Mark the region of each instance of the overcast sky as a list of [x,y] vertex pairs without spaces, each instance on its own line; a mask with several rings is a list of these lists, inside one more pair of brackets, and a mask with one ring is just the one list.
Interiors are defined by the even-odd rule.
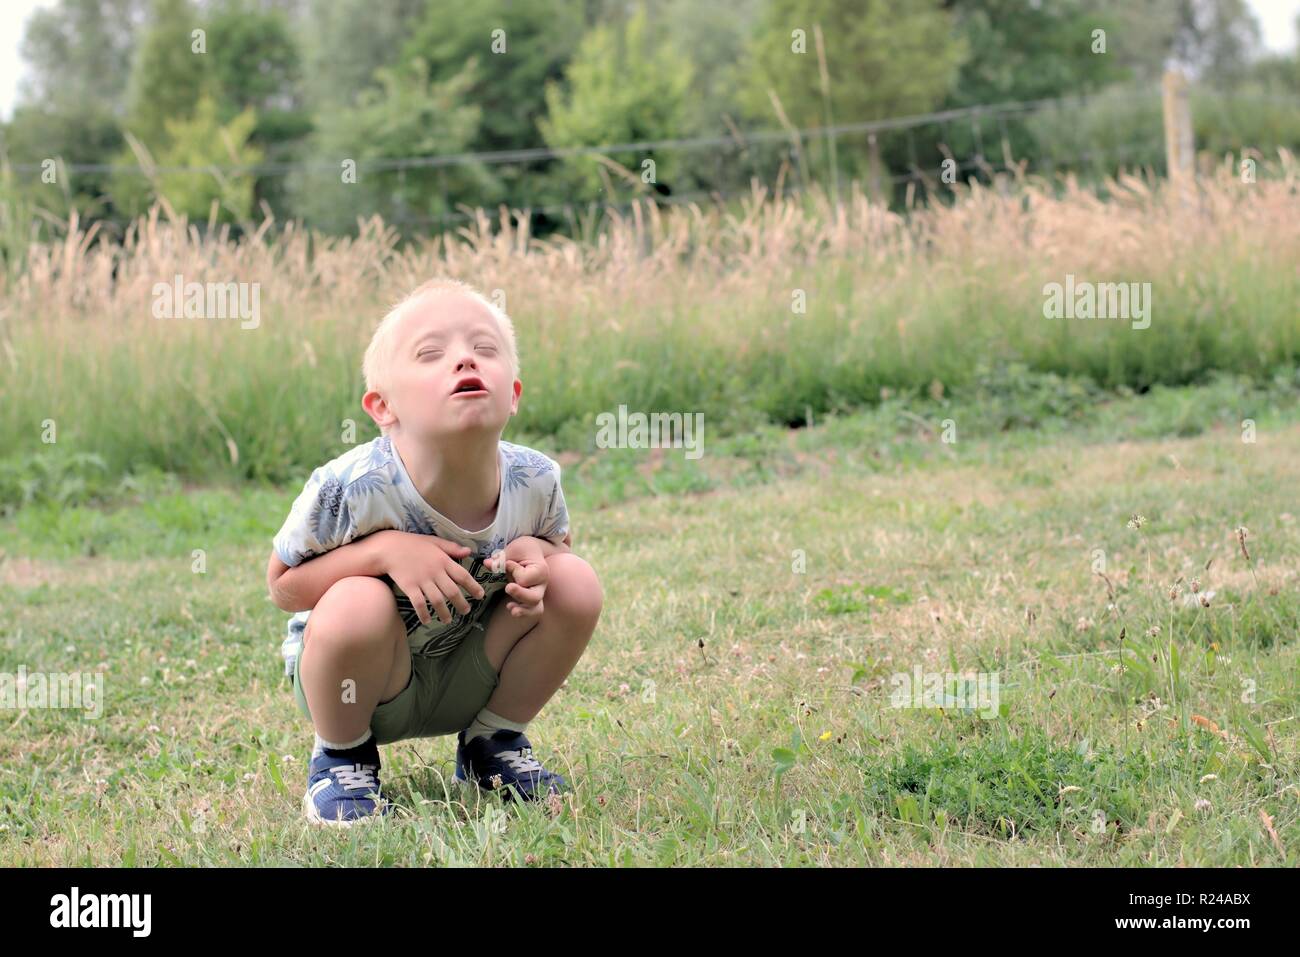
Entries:
[[[5,0],[0,5],[0,114],[7,120],[11,115],[23,66],[19,57],[19,47],[25,23],[34,10],[55,5],[55,0]],[[1296,46],[1295,21],[1300,11],[1300,0],[1247,0],[1261,24],[1265,46],[1272,51],[1292,50]]]

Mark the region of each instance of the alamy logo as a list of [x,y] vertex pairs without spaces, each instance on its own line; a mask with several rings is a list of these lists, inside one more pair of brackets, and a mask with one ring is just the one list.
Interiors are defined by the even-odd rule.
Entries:
[[98,719],[103,713],[104,676],[102,672],[84,673],[56,673],[28,672],[25,665],[20,665],[16,673],[0,672],[0,709],[24,710],[31,709],[83,709],[86,719]]
[[999,672],[957,673],[924,672],[918,664],[911,675],[905,672],[894,674],[889,681],[892,687],[890,703],[893,708],[946,709],[977,713],[986,720],[992,720],[1000,715]]
[[1132,320],[1131,327],[1136,330],[1149,328],[1152,293],[1150,283],[1108,283],[1076,282],[1073,274],[1067,274],[1065,283],[1050,282],[1043,286],[1044,303],[1043,314],[1048,319],[1113,319]]
[[686,459],[698,459],[702,457],[703,428],[703,413],[628,412],[627,405],[619,405],[617,417],[611,412],[600,412],[596,418],[597,429],[596,444],[598,448],[629,448],[633,449],[686,448]]
[[163,282],[155,283],[152,290],[153,299],[152,314],[157,319],[239,319],[241,329],[252,329],[260,326],[260,283],[232,282],[185,282],[182,274],[176,274],[171,283]]
[[51,907],[50,926],[56,928],[131,928],[135,937],[149,937],[151,930],[151,894],[81,894],[78,887],[72,886],[70,894],[55,894],[50,901]]

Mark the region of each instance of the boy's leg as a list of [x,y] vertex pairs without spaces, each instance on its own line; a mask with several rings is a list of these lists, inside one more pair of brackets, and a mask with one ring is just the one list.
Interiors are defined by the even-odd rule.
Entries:
[[303,803],[305,817],[313,823],[346,826],[379,818],[391,810],[379,784],[378,730],[371,731],[379,702],[399,695],[414,675],[403,624],[397,612],[395,598],[386,583],[374,578],[355,576],[337,581],[321,598],[309,617],[297,666],[298,686],[317,732]]
[[410,679],[412,665],[403,622],[397,612],[395,598],[387,585],[377,578],[354,576],[338,580],[322,597],[308,618],[299,668],[300,681],[317,734],[324,741],[349,744],[367,733],[377,704],[392,699],[404,689]]
[[484,651],[491,665],[501,675],[496,689],[486,704],[487,710],[513,723],[525,724],[533,719],[568,676],[585,649],[595,629],[603,603],[603,594],[597,575],[587,562],[570,552],[548,556],[548,581],[543,599],[543,613],[540,619],[512,617],[504,599],[494,611],[485,629]]
[[541,618],[516,618],[510,614],[505,600],[495,608],[485,629],[482,649],[489,665],[499,673],[495,690],[473,721],[458,737],[456,780],[473,782],[483,790],[503,789],[504,796],[534,800],[565,788],[564,778],[544,767],[532,754],[532,746],[523,731],[563,682],[591,639],[604,599],[596,574],[585,561],[568,552],[547,556],[549,574]]

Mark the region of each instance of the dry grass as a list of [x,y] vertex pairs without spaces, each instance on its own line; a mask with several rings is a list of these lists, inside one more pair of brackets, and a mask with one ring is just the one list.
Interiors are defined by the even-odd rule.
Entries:
[[[1159,185],[1126,174],[1097,192],[1072,182],[1003,179],[991,187],[960,187],[952,204],[892,213],[853,189],[838,207],[820,195],[776,199],[759,191],[736,208],[636,206],[626,217],[611,212],[593,244],[530,236],[526,217],[479,218],[456,233],[402,246],[395,231],[372,219],[351,239],[264,227],[241,241],[151,212],[117,245],[73,221],[62,244],[32,246],[22,273],[0,282],[0,441],[20,459],[42,452],[37,422],[58,421],[64,447],[103,456],[111,477],[147,465],[178,472],[183,479],[265,478],[281,482],[337,452],[342,419],[371,427],[360,407],[360,357],[374,324],[392,301],[432,274],[449,274],[503,295],[518,328],[525,396],[513,428],[563,449],[591,447],[594,415],[626,403],[641,410],[702,411],[713,434],[876,403],[884,390],[906,393],[941,385],[953,394],[1005,362],[1116,387],[1197,381],[1215,369],[1262,378],[1300,359],[1300,167],[1285,153],[1253,183],[1241,183],[1227,167],[1201,182],[1194,202],[1185,204]],[[1126,322],[1045,320],[1042,287],[1069,274],[1097,282],[1150,282],[1154,286],[1151,329],[1132,331]],[[236,320],[157,320],[152,315],[153,287],[180,274],[186,281],[259,283],[262,316],[256,329],[241,329]]]
[[[169,221],[159,206],[130,226],[121,245],[72,219],[62,243],[31,246],[23,273],[0,281],[11,319],[118,316],[148,320],[154,283],[180,272],[189,280],[259,282],[266,302],[375,307],[435,274],[448,274],[487,288],[503,288],[552,315],[585,298],[598,303],[659,303],[670,289],[687,298],[726,298],[796,267],[811,267],[830,259],[853,259],[861,276],[888,287],[922,264],[964,274],[1005,271],[1011,266],[1107,275],[1119,271],[1159,275],[1193,261],[1208,242],[1258,236],[1294,262],[1300,238],[1298,171],[1294,158],[1283,150],[1274,177],[1242,184],[1227,165],[1216,178],[1202,181],[1194,203],[1184,205],[1149,179],[1125,173],[1096,189],[1069,179],[1062,183],[1001,177],[994,187],[956,186],[953,204],[911,210],[904,216],[873,203],[855,184],[838,208],[821,192],[775,199],[759,187],[737,210],[694,204],[664,211],[644,200],[626,214],[610,209],[597,242],[585,245],[564,237],[532,237],[526,216],[479,210],[473,222],[453,232],[402,246],[397,233],[377,217],[361,224],[355,238],[306,233],[291,223],[276,231],[270,219],[244,241],[232,241],[228,226],[202,230],[182,217]],[[1015,285],[1016,270],[1002,278]]]

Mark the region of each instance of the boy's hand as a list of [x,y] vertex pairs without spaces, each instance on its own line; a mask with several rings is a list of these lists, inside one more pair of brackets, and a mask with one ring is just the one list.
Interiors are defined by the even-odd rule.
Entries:
[[498,557],[504,564],[511,581],[505,588],[506,593],[515,600],[506,603],[511,616],[518,618],[541,618],[543,611],[543,599],[549,576],[549,571],[541,541],[527,536],[514,539]]
[[409,598],[420,621],[427,626],[431,621],[430,606],[441,622],[449,624],[453,617],[448,608],[448,602],[464,615],[471,610],[464,593],[481,600],[485,594],[482,587],[457,560],[471,554],[471,548],[434,536],[391,530],[375,533],[383,538],[377,543],[381,568]]

